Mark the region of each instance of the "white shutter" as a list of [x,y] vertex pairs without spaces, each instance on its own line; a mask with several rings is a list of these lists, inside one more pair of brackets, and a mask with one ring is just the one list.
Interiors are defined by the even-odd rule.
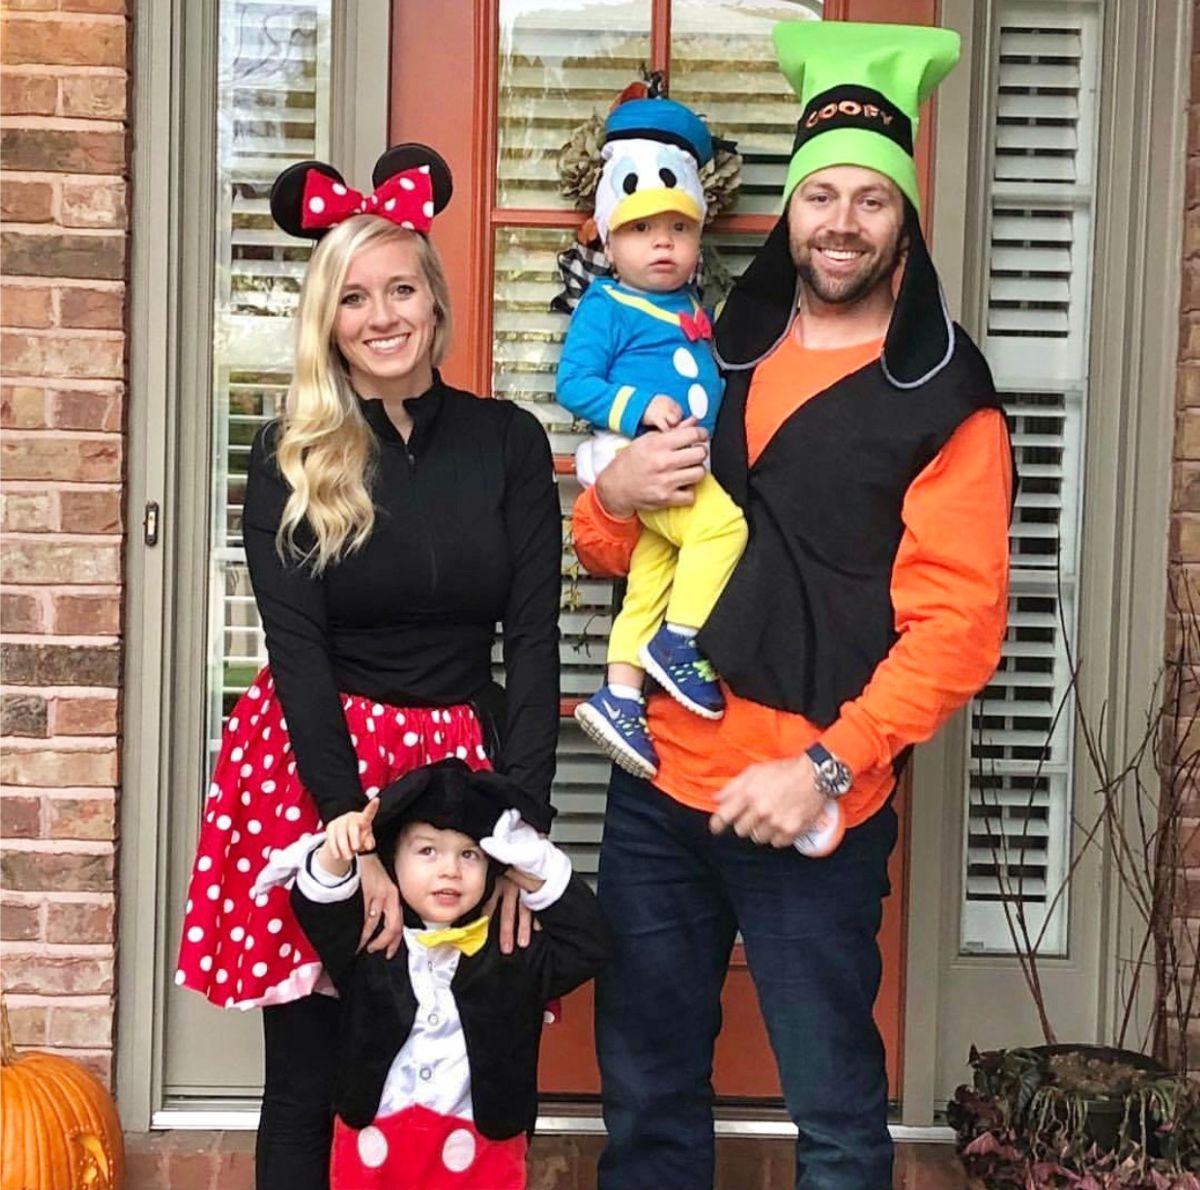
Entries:
[[217,194],[215,262],[213,458],[207,737],[211,754],[216,754],[224,715],[265,659],[265,647],[244,558],[241,536],[241,515],[250,445],[259,427],[280,413],[291,373],[291,321],[310,248],[279,230],[270,219],[268,196],[272,181],[290,161],[328,157],[330,70],[330,0],[222,0],[219,23]]
[[[1012,946],[998,894],[1002,880],[1023,898],[1034,932],[1040,929],[1068,864],[1071,818],[1073,713],[1067,645],[1075,635],[1081,499],[1095,167],[1095,114],[1099,50],[1099,1],[1077,3],[1000,3],[993,37],[992,156],[986,322],[981,342],[1012,420],[1020,490],[1011,533],[1013,571],[1008,632],[998,673],[972,707],[963,857],[965,894],[961,922],[961,949],[966,952],[1009,952]],[[1067,905],[1061,898],[1046,929],[1043,954],[1067,952]]]

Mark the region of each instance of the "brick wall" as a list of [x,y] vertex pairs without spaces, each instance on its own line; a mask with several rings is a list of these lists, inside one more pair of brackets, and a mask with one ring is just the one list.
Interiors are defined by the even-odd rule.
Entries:
[[[1176,738],[1187,739],[1183,755],[1190,753],[1200,724],[1200,657],[1195,656],[1200,631],[1181,629],[1181,616],[1200,607],[1200,0],[1193,0],[1193,29],[1191,85],[1189,98],[1179,347],[1176,396],[1177,415],[1174,451],[1169,564],[1174,595],[1167,617],[1167,660],[1188,663],[1179,674],[1178,698],[1171,704],[1182,721],[1171,724]],[[1200,942],[1200,789],[1185,804],[1180,829],[1186,887],[1179,933],[1189,939],[1183,953],[1194,954]],[[1188,1030],[1189,1064],[1195,1070],[1200,1062],[1200,1020],[1193,1020]]]
[[0,360],[4,369],[0,404],[0,736],[0,942],[3,980],[17,1043],[62,1050],[111,1077],[114,1016],[115,805],[117,797],[122,574],[125,321],[129,25],[125,0],[0,0],[0,143],[4,167],[0,175]]

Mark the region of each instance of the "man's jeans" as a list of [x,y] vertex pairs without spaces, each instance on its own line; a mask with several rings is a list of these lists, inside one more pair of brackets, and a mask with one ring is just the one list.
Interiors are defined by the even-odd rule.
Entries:
[[720,994],[736,932],[739,928],[779,1069],[787,1110],[798,1128],[796,1185],[807,1190],[891,1190],[892,1148],[886,1124],[886,1083],[883,1046],[871,1014],[881,975],[877,941],[882,899],[889,891],[886,866],[896,835],[896,818],[890,804],[848,835],[832,856],[814,859],[708,831],[708,815],[681,805],[646,782],[613,768],[600,859],[599,897],[617,939],[616,959],[597,981],[596,1033],[608,1143],[600,1162],[600,1190],[711,1190],[714,1159],[711,1071],[714,1042],[721,1026]]

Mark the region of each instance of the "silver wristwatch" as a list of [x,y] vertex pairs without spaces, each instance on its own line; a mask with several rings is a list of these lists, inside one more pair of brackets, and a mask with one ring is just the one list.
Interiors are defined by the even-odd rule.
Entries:
[[853,782],[853,776],[848,766],[837,758],[822,745],[815,743],[806,750],[806,754],[813,764],[816,776],[816,784],[818,791],[828,797],[839,798],[849,792]]

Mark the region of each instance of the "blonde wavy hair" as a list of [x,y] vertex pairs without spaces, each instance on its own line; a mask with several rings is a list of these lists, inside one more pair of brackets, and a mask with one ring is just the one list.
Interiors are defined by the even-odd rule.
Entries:
[[[295,364],[277,444],[277,465],[290,490],[275,540],[281,557],[296,559],[310,566],[314,574],[365,545],[374,527],[375,511],[370,492],[377,462],[374,438],[359,408],[346,363],[333,337],[338,305],[350,261],[360,251],[390,241],[415,243],[425,280],[430,287],[437,321],[430,350],[433,367],[439,365],[449,347],[451,320],[448,289],[440,259],[428,238],[373,215],[356,215],[344,221],[322,238],[309,258],[295,319]],[[303,525],[312,533],[312,544],[303,548],[296,537]]]

